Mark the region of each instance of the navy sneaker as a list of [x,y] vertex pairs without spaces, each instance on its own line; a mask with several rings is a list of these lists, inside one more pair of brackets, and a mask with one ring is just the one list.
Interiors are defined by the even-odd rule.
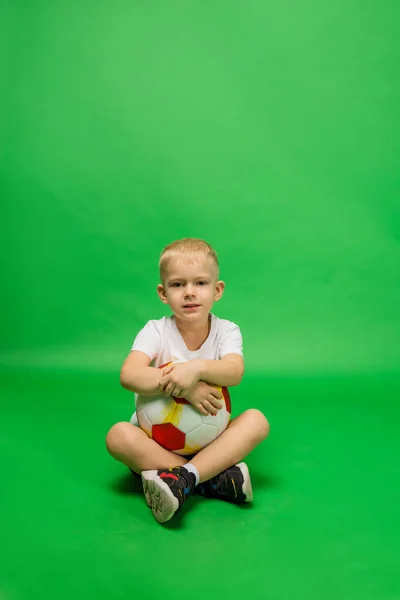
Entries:
[[210,498],[217,498],[240,504],[245,503],[249,503],[253,501],[253,495],[249,471],[247,465],[243,462],[227,469],[217,476],[196,486],[195,490],[195,494]]
[[168,521],[175,513],[179,511],[188,498],[194,493],[195,485],[195,476],[183,467],[177,467],[175,468],[160,470],[149,470],[141,472],[142,481],[146,502],[150,507],[156,520],[160,523]]

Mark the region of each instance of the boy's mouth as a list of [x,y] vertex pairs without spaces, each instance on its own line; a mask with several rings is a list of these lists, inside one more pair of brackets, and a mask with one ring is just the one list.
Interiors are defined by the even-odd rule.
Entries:
[[188,304],[186,304],[182,307],[185,308],[196,308],[200,306],[200,305],[192,303]]

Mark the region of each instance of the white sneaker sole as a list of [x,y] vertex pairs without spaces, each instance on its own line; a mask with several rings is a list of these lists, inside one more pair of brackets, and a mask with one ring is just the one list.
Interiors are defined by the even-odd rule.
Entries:
[[159,523],[163,523],[169,520],[179,508],[179,503],[171,491],[169,487],[157,474],[157,470],[148,470],[142,472],[141,475],[144,493],[147,504],[152,510],[154,517]]
[[253,502],[253,494],[250,476],[249,471],[247,465],[243,462],[240,463],[236,465],[240,468],[240,469],[242,473],[244,481],[243,483],[242,490],[246,498],[245,503],[249,503]]

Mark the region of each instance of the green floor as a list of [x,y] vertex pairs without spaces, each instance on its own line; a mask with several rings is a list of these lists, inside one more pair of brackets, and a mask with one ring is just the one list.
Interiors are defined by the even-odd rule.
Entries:
[[165,598],[180,600],[211,598],[243,598],[289,600],[392,600],[400,598],[399,458],[400,377],[391,376],[252,379],[249,375],[232,394],[236,413],[250,405],[264,409],[271,422],[271,437],[248,458],[255,495],[254,506],[242,508],[214,500],[194,499],[179,519],[163,527],[156,523],[142,496],[140,486],[123,467],[112,460],[105,451],[104,436],[110,424],[130,416],[130,395],[118,387],[117,375],[45,373],[2,375],[0,420],[1,512],[0,599],[94,598],[98,599]]

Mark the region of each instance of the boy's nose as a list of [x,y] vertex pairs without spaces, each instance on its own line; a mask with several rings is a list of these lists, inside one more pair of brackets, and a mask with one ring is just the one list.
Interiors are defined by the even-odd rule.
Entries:
[[185,290],[185,297],[190,297],[194,296],[194,291],[191,285],[187,285],[186,289]]

